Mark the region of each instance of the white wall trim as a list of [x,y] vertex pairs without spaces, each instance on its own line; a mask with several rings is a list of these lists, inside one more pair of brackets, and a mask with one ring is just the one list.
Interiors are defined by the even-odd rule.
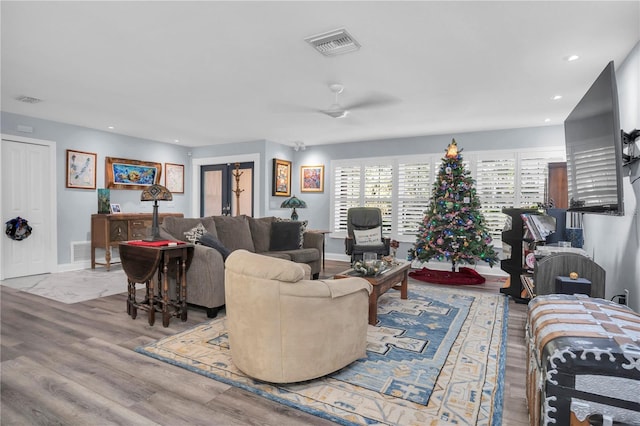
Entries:
[[[57,272],[57,264],[58,260],[57,249],[57,198],[57,182],[56,178],[57,174],[56,161],[56,142],[54,141],[37,139],[7,134],[0,134],[2,140],[47,146],[49,149],[49,157],[51,174],[49,191],[53,208],[50,213],[51,224],[50,247],[50,251],[52,257],[49,261],[49,270],[54,273]],[[2,176],[0,173],[0,200],[3,200],[2,195]],[[0,265],[0,279],[4,278],[2,271],[5,270],[4,265]],[[3,258],[1,245],[0,246],[0,264]],[[2,164],[2,151],[0,148],[0,164]]]
[[220,157],[209,157],[192,159],[192,185],[193,189],[191,217],[199,217],[200,213],[200,175],[202,166],[208,165],[227,164],[238,162],[254,162],[254,198],[253,202],[254,206],[254,217],[261,217],[262,213],[262,209],[260,203],[260,187],[261,165],[259,152],[252,154],[243,154]]

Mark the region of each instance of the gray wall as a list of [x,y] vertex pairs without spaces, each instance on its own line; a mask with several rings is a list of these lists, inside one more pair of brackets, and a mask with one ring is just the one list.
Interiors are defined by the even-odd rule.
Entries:
[[[585,250],[592,255],[593,259],[606,270],[606,298],[609,299],[615,295],[624,293],[626,288],[630,291],[629,306],[637,312],[640,308],[640,222],[639,218],[640,202],[640,161],[629,167],[624,168],[625,175],[623,179],[624,199],[624,216],[611,216],[586,214],[584,219],[585,241]],[[638,42],[622,64],[616,64],[616,77],[618,89],[621,128],[627,132],[640,128],[640,44]],[[636,153],[640,152],[637,148]]]
[[[97,213],[97,190],[91,190],[66,188],[65,170],[66,166],[66,150],[70,149],[97,153],[97,173],[96,180],[97,188],[105,188],[105,156],[163,163],[170,162],[185,165],[185,176],[190,176],[191,171],[187,148],[165,143],[125,136],[105,131],[81,127],[3,112],[1,118],[1,133],[9,135],[13,135],[56,142],[57,222],[57,237],[58,265],[69,264],[71,255],[71,242],[86,241],[90,240],[90,222],[91,214]],[[120,203],[123,212],[152,212],[152,202],[140,202],[140,190],[111,190],[110,197],[112,203]],[[160,212],[184,212],[190,204],[191,182],[185,178],[185,194],[174,194],[172,202],[161,202],[159,208]],[[25,125],[33,128],[33,133],[24,133],[17,130],[17,125]]]
[[[292,194],[307,201],[308,208],[298,210],[301,220],[308,220],[310,228],[327,230],[329,226],[330,190],[330,161],[336,159],[436,153],[444,152],[446,146],[454,136],[461,147],[468,151],[514,148],[527,148],[535,146],[560,146],[564,143],[562,126],[552,126],[379,140],[315,146],[296,152],[289,146],[266,140],[251,141],[242,143],[190,148],[121,135],[106,131],[81,127],[3,112],[1,126],[2,133],[56,142],[57,172],[58,266],[70,263],[71,242],[90,240],[90,215],[97,212],[97,192],[92,190],[70,189],[65,187],[66,148],[98,153],[97,188],[104,187],[104,160],[106,156],[164,163],[169,162],[185,165],[185,194],[174,194],[174,201],[160,204],[160,212],[181,212],[187,217],[197,217],[199,212],[192,210],[193,197],[199,196],[192,193],[192,159],[227,157],[237,155],[258,154],[261,164],[260,176],[256,176],[256,183],[260,196],[254,215],[289,217],[291,210],[279,208],[285,197],[271,196],[272,159],[277,158],[292,161]],[[325,192],[300,194],[300,165],[325,165]],[[125,190],[111,190],[111,201],[120,204],[124,212],[151,212],[151,203],[139,202],[139,191]],[[341,258],[344,252],[343,239],[327,237],[327,258]],[[33,127],[33,133],[26,134],[17,130],[19,124]],[[403,244],[398,253],[405,253],[410,245]]]

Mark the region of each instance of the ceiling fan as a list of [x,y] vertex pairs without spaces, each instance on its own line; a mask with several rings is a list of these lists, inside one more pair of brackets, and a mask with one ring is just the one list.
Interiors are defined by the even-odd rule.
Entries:
[[341,106],[338,101],[338,95],[344,91],[344,86],[336,83],[329,85],[330,90],[334,93],[335,97],[335,101],[328,109],[319,111],[333,118],[344,118],[349,114],[349,110]]
[[342,84],[334,83],[329,85],[329,88],[335,97],[334,103],[327,109],[319,110],[319,112],[323,113],[333,118],[344,118],[349,114],[351,110],[365,108],[381,106],[398,101],[394,98],[389,96],[378,94],[370,96],[358,102],[343,106],[338,101],[338,95],[344,91],[344,87]]

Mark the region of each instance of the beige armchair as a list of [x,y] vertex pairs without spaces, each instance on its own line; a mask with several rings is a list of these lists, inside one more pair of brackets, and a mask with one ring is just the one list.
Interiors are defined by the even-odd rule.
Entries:
[[247,375],[265,381],[276,383],[289,383],[317,378],[335,371],[366,355],[367,324],[369,295],[372,289],[370,284],[364,279],[356,277],[338,280],[305,280],[305,265],[286,260],[269,257],[238,249],[227,258],[225,270],[225,296],[230,349],[234,364]]

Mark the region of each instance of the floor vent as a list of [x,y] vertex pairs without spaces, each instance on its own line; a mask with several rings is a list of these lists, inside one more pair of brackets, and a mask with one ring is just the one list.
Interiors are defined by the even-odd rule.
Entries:
[[317,51],[326,56],[334,56],[359,50],[360,44],[344,29],[339,29],[305,38],[305,40],[314,47]]
[[75,242],[71,242],[71,263],[85,262],[91,260],[91,241],[77,241]]

